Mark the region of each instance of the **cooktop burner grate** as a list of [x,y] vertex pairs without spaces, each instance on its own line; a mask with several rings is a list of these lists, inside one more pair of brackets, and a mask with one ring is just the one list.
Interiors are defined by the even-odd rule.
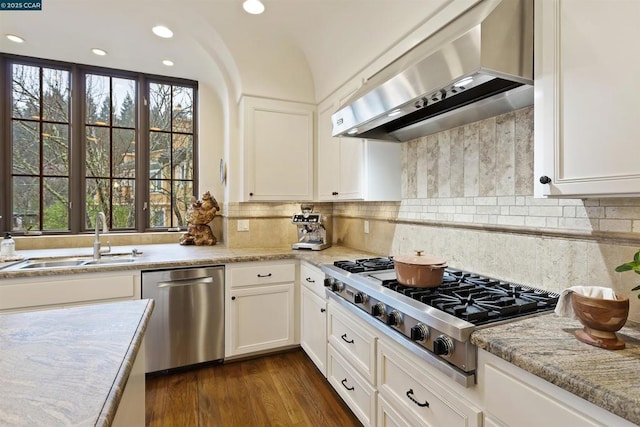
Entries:
[[392,257],[380,257],[376,258],[359,259],[354,261],[335,261],[333,265],[351,273],[357,273],[379,271],[393,269],[394,266]]
[[431,288],[420,288],[405,286],[399,283],[394,279],[382,281],[382,285],[387,288],[479,326],[490,323],[554,309],[560,296],[555,293],[489,278],[458,270],[446,269],[442,285]]

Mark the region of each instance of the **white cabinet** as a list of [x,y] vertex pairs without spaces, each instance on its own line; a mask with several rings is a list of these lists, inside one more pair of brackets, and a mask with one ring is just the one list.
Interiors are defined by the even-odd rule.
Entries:
[[354,200],[377,201],[400,201],[401,185],[401,145],[397,143],[350,138],[336,138],[332,137],[331,115],[337,111],[339,103],[335,101],[326,101],[318,107],[317,175],[317,198],[321,201]]
[[324,292],[324,274],[317,268],[302,262],[300,268],[301,295],[300,298],[300,342],[301,346],[307,355],[322,373],[326,378],[327,340],[327,302]]
[[140,280],[140,271],[131,271],[131,272],[78,274],[23,278],[2,280],[0,287],[0,312],[23,311],[111,301],[141,299]]
[[482,411],[473,404],[442,384],[433,376],[429,374],[430,367],[423,361],[414,357],[400,346],[390,341],[379,339],[378,344],[377,362],[378,366],[378,387],[379,395],[408,419],[411,425],[418,426],[442,426],[477,427],[482,426]]
[[486,413],[485,426],[514,426],[523,427],[548,425],[570,427],[614,426],[618,427],[633,426],[633,424],[568,392],[505,361],[483,350],[478,350],[479,364],[483,380],[485,409]]
[[[607,0],[537,0],[535,14],[535,65],[535,195],[567,197],[640,195],[640,165],[637,154],[640,113],[636,103],[640,96],[640,58],[637,54],[637,41],[640,37],[640,2],[633,0],[621,0],[614,2]],[[541,177],[549,177],[550,183],[540,184]]]
[[227,289],[226,288],[225,356],[229,357],[285,347],[295,344],[295,269],[296,265],[294,261],[279,262],[262,262],[246,264],[228,264],[225,270]]
[[377,391],[375,386],[376,362],[375,363],[377,337],[374,329],[346,309],[340,307],[338,303],[329,299],[328,308],[329,317],[328,323],[327,378],[337,392],[358,418],[366,426],[376,426],[377,406]]
[[315,106],[306,104],[246,96],[241,99],[241,109],[243,113],[242,136],[243,143],[244,177],[242,201],[296,201],[313,199],[313,151]]
[[125,386],[117,409],[113,420],[112,427],[118,427],[145,426],[145,345],[143,341],[139,348],[138,353],[133,363],[130,374]]

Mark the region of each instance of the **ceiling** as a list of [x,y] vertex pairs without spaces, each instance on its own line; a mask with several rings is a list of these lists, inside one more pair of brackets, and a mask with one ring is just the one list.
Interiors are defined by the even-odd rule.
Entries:
[[[42,0],[42,11],[0,11],[0,25],[3,35],[0,40],[0,51],[10,53],[208,81],[215,86],[225,85],[240,93],[260,92],[273,81],[282,80],[306,93],[300,96],[306,101],[319,101],[447,5],[458,0],[263,0],[267,10],[261,15],[249,15],[243,12],[241,0]],[[174,38],[162,39],[152,34],[151,27],[158,24],[166,25],[174,31]],[[8,33],[19,35],[27,41],[22,44],[11,43],[3,36]],[[109,52],[105,57],[94,56],[91,51],[96,46]],[[160,63],[165,58],[175,61],[174,67],[166,67]]]

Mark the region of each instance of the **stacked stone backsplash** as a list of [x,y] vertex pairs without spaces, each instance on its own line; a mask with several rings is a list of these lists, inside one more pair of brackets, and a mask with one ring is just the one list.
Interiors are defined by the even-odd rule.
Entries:
[[[403,144],[402,199],[400,203],[335,203],[334,208],[334,240],[345,245],[382,254],[410,253],[417,249],[445,257],[452,266],[555,291],[576,285],[595,285],[612,287],[617,293],[631,297],[630,318],[640,322],[640,302],[630,290],[640,282],[640,276],[633,273],[614,273],[615,266],[632,259],[640,244],[640,198],[562,199],[538,199],[533,197],[533,108],[531,107],[411,141]],[[370,234],[364,234],[364,221],[369,221]]]

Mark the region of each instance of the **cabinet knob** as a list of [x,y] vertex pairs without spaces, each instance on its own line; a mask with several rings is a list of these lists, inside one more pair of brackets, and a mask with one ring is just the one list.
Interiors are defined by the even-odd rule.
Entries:
[[551,179],[547,176],[541,176],[539,180],[541,184],[547,184],[551,183]]
[[233,296],[232,295],[231,300],[235,300],[236,298],[237,297]]
[[250,191],[249,196],[253,196],[254,194],[255,193],[251,192]]
[[332,191],[332,195],[336,196],[340,193],[334,191],[333,193]]
[[326,312],[326,309],[325,308],[321,308],[320,311],[322,313]]

